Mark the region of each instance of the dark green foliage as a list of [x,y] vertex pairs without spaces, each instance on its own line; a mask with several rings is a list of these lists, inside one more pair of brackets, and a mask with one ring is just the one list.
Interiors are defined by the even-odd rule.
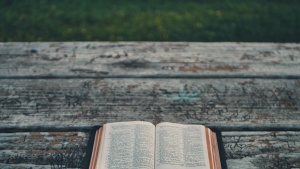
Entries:
[[300,1],[296,0],[199,0],[184,1],[180,0],[102,0],[102,1],[90,0],[0,0],[0,41],[109,41],[218,41],[281,42],[300,42]]

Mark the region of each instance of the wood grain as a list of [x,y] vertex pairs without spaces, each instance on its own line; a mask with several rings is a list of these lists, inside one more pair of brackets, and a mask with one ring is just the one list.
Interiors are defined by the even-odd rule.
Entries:
[[187,76],[196,77],[219,76],[240,77],[250,76],[267,77],[299,77],[300,67],[300,44],[251,43],[194,43],[172,42],[116,42],[112,43],[106,42],[65,42],[63,43],[53,42],[45,43],[0,43],[0,77],[5,78],[18,78],[41,77],[45,78],[54,77],[154,77],[183,77]]
[[88,138],[88,132],[94,125],[101,125],[107,122],[141,120],[157,123],[165,121],[192,124],[204,124],[208,126],[217,127],[223,131],[223,139],[229,169],[300,169],[300,132],[300,44],[252,43],[203,43],[169,42],[47,42],[45,43],[0,43],[0,169],[13,168],[60,168],[64,167],[75,168],[81,167]]
[[222,132],[223,137],[224,145],[226,151],[228,168],[233,169],[243,168],[250,169],[292,169],[300,168],[300,143],[299,141],[300,137],[299,132],[279,131],[274,131],[272,132]]
[[295,127],[299,129],[300,111],[300,84],[299,80],[295,80],[245,79],[52,79],[26,80],[22,79],[16,80],[2,79],[0,82],[0,116],[1,122],[0,127],[19,127],[38,126],[66,127],[75,126],[79,127],[99,125],[109,122],[121,121],[142,120],[149,121],[155,123],[163,121],[186,123],[204,124],[210,126],[217,126],[223,128],[235,127],[235,130],[241,127],[255,127],[259,126],[272,127]]
[[89,138],[89,134],[82,132],[19,132],[17,133],[0,133],[0,168],[43,168],[77,168],[81,167],[85,159],[87,142]]
[[[88,137],[88,133],[78,132],[34,132],[24,133],[20,132],[18,133],[0,133],[0,167],[5,168],[31,168],[63,168],[61,167],[76,168],[80,167],[84,159],[84,150],[86,147]],[[231,169],[243,168],[250,169],[281,169],[300,168],[300,132],[294,132],[275,131],[271,132],[222,132],[223,137],[224,147],[226,152],[228,168]]]

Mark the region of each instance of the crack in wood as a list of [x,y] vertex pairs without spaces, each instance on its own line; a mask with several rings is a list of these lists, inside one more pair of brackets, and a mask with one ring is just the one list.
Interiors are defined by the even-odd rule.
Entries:
[[99,71],[91,69],[86,69],[72,68],[74,69],[70,69],[70,71],[77,73],[81,74],[79,73],[84,73],[99,74],[105,75],[109,74],[109,72],[103,71]]
[[212,65],[205,67],[194,66],[188,67],[180,66],[179,69],[180,72],[197,72],[201,71],[199,72],[206,70],[213,71],[217,72],[215,71],[232,71],[230,72],[243,69],[247,70],[248,68],[249,70],[249,65],[241,65],[237,66],[233,65],[226,65],[222,64],[224,65],[218,65],[210,66]]
[[131,68],[135,69],[140,68],[146,68],[148,65],[149,61],[145,60],[142,60],[136,59],[134,60],[126,60],[118,62],[111,64],[111,65],[120,67],[125,68]]

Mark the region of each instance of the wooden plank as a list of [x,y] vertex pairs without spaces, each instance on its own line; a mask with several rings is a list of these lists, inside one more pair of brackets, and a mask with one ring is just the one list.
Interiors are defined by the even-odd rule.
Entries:
[[235,127],[235,130],[241,127],[257,127],[261,126],[267,128],[289,127],[299,129],[300,111],[300,80],[266,79],[47,79],[31,80],[21,79],[17,80],[13,79],[2,79],[0,82],[0,128],[4,129],[8,127],[19,128],[24,128],[32,126],[41,127],[81,127],[99,125],[109,122],[120,121],[143,120],[157,123],[162,121],[203,124],[225,128]]
[[[80,167],[84,159],[83,149],[85,149],[88,136],[88,133],[78,132],[37,132],[25,133],[20,132],[18,133],[0,133],[0,167],[5,168],[56,168],[64,166],[70,168],[75,168]],[[243,168],[250,169],[272,169],[300,168],[300,132],[282,131],[276,131],[272,132],[222,132],[223,137],[224,147],[226,152],[228,168],[233,169]],[[71,166],[70,160],[73,162]]]
[[86,153],[87,142],[89,138],[89,134],[82,132],[19,132],[17,133],[0,133],[0,168],[57,168],[78,168],[82,167],[83,161],[85,159]]
[[112,43],[106,42],[67,42],[61,43],[55,42],[40,43],[0,43],[0,78],[41,77],[120,77],[162,77],[193,76],[197,77],[218,75],[232,77],[259,76],[263,77],[268,75],[282,77],[299,76],[300,68],[300,44],[251,43],[197,43],[175,42],[116,42]]
[[226,151],[228,168],[231,169],[238,169],[242,168],[247,169],[295,169],[300,168],[300,132],[280,131],[275,131],[271,132],[222,132],[225,151]]

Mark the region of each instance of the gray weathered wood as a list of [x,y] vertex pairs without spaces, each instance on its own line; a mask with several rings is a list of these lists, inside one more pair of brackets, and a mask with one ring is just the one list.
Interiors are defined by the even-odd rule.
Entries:
[[[285,169],[300,168],[300,123],[300,44],[250,43],[214,43],[156,42],[116,42],[112,43],[104,42],[65,42],[61,43],[53,42],[45,43],[0,43],[0,168],[43,168],[80,167],[88,137],[87,132],[64,132],[74,130],[85,131],[93,126],[116,121],[142,120],[158,123],[163,121],[204,124],[208,126],[216,126],[223,130],[223,138],[229,169],[274,169]],[[63,132],[22,132],[20,131],[65,131]],[[262,130],[251,132],[245,130]]]
[[[88,133],[78,132],[42,132],[40,133],[0,133],[0,167],[7,168],[27,168],[31,167],[36,168],[58,168],[64,166],[71,168],[79,167],[81,166],[88,137]],[[289,132],[276,131],[272,132],[223,132],[224,147],[226,152],[228,167],[230,169],[246,168],[249,169],[281,169],[300,168],[300,132]]]
[[237,76],[273,76],[277,77],[294,76],[298,77],[300,70],[300,44],[249,43],[199,43],[167,42],[163,43],[159,42],[121,42],[117,43],[89,42],[65,42],[63,43],[0,43],[0,77],[4,78],[15,77],[30,77],[34,76],[43,77],[110,77],[121,76],[128,77],[143,76],[158,77],[188,76],[188,75],[197,77],[213,75],[234,77]]
[[0,168],[43,168],[61,168],[65,167],[70,168],[77,168],[81,167],[85,159],[87,142],[89,138],[89,134],[82,132],[21,132],[17,133],[0,133]]
[[299,129],[300,111],[300,80],[287,80],[239,79],[69,79],[27,80],[21,79],[17,80],[7,79],[2,79],[0,82],[0,118],[1,122],[0,127],[15,127],[42,126],[65,127],[76,126],[80,127],[96,125],[101,125],[107,122],[138,120],[143,120],[157,123],[163,121],[186,123],[196,123],[227,128],[232,126],[241,127],[257,126],[274,127],[295,127]]
[[247,169],[292,169],[300,168],[300,132],[288,132],[275,131],[271,132],[222,132],[223,137],[224,145],[227,157],[227,163],[229,169],[238,169],[242,168]]

